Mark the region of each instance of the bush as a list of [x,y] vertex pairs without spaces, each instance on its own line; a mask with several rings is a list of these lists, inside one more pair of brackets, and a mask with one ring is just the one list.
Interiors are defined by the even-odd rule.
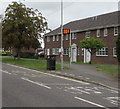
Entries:
[[11,56],[11,53],[8,51],[0,51],[0,55],[5,56]]
[[36,58],[35,55],[35,53],[23,52],[21,52],[20,55],[21,58]]

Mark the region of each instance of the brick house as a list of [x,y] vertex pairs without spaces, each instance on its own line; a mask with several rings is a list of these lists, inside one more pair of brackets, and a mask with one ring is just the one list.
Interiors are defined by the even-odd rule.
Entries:
[[[71,58],[72,62],[89,62],[91,57],[89,52],[86,49],[82,48],[81,50],[80,45],[80,40],[91,37],[100,38],[103,40],[106,46],[105,47],[101,49],[93,55],[93,61],[94,63],[107,64],[117,64],[116,47],[116,40],[118,36],[118,32],[120,31],[120,22],[118,22],[118,13],[120,13],[120,11],[117,11],[113,12],[101,15],[88,18],[80,20],[73,21],[64,25],[63,28],[66,29],[70,29],[71,31]],[[45,49],[45,55],[56,55],[56,59],[60,59],[59,50],[60,52],[61,44],[61,29],[60,27],[44,35]],[[70,34],[65,34],[63,37],[63,57],[64,61],[69,61],[70,59],[69,54],[69,50],[70,44],[69,46],[70,40]]]

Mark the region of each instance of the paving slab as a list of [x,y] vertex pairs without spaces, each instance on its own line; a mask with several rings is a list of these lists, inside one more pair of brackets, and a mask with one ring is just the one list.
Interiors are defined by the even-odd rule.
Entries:
[[119,78],[111,76],[101,71],[97,71],[96,66],[97,68],[97,65],[81,64],[71,64],[71,67],[68,63],[64,63],[64,66],[70,67],[70,68],[69,70],[55,71],[58,73],[62,73],[60,74],[66,75],[77,78],[86,79],[84,80],[92,81],[108,86],[113,88],[117,88],[117,89],[119,88],[118,85],[119,87],[118,82],[119,84],[118,79]]

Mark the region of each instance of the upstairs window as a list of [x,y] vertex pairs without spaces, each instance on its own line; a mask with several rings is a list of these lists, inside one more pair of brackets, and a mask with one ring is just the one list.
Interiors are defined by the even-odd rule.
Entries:
[[69,38],[68,34],[64,35],[66,36],[66,40],[68,40],[68,36]]
[[90,32],[86,32],[85,35],[86,38],[90,38]]
[[104,30],[104,36],[107,36],[108,34],[108,29],[106,27]]
[[53,36],[53,41],[55,41],[55,36]]
[[118,35],[118,27],[114,27],[114,36]]
[[56,36],[56,41],[59,41],[59,35]]
[[96,37],[100,37],[100,30],[97,30]]
[[50,42],[50,36],[47,37],[47,42]]
[[76,33],[71,33],[71,35],[72,39],[76,39]]
[[108,48],[106,47],[104,47],[101,49],[97,52],[96,51],[96,56],[108,56]]

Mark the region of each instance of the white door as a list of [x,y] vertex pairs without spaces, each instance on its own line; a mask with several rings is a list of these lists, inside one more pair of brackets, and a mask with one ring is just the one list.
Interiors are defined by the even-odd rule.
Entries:
[[86,49],[84,49],[84,63],[89,63],[91,59],[91,55],[89,51]]
[[76,54],[77,56],[76,50],[77,52],[76,48],[72,48],[72,62],[76,62]]

